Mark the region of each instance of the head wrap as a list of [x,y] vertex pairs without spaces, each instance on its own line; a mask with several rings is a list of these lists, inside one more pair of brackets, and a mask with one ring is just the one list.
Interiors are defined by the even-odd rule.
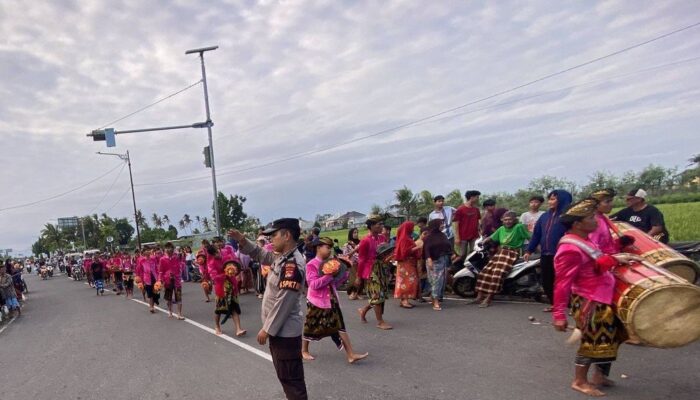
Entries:
[[595,214],[598,203],[597,199],[591,198],[587,198],[571,205],[564,213],[562,217],[574,218],[575,219],[580,218],[584,218]]
[[599,202],[604,200],[607,199],[613,199],[617,194],[617,193],[614,189],[610,188],[604,188],[606,189],[601,189],[596,191],[591,194],[591,197],[599,201]]
[[398,229],[397,234],[396,245],[394,255],[395,260],[400,261],[405,260],[411,256],[411,252],[415,246],[415,243],[412,237],[412,235],[414,228],[414,222],[408,221],[401,224]]

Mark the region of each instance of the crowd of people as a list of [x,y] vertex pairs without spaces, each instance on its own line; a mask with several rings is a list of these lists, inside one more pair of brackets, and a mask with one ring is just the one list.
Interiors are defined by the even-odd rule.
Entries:
[[[610,267],[630,260],[619,255],[625,244],[610,233],[610,213],[615,192],[609,189],[594,193],[588,198],[572,205],[572,195],[564,190],[554,190],[545,197],[532,196],[526,212],[520,215],[498,206],[493,199],[481,200],[479,191],[470,190],[465,193],[464,203],[456,208],[445,205],[443,196],[434,197],[435,208],[429,215],[401,223],[394,236],[380,215],[370,216],[366,222],[368,234],[360,239],[358,228],[349,229],[347,241],[343,246],[315,230],[307,234],[300,231],[298,220],[287,218],[274,221],[270,228],[260,228],[255,241],[235,230],[228,231],[226,240],[222,237],[202,241],[195,253],[190,247],[177,248],[170,243],[143,248],[132,253],[122,252],[85,256],[81,268],[98,297],[110,288],[118,294],[133,299],[135,289],[155,314],[155,306],[165,301],[169,318],[184,321],[182,283],[190,280],[201,281],[202,300],[212,303],[212,320],[216,334],[222,334],[222,325],[230,318],[234,324],[234,336],[241,337],[248,333],[242,326],[239,294],[254,291],[260,299],[263,325],[256,338],[260,344],[269,343],[274,365],[287,397],[291,399],[306,399],[303,360],[312,361],[311,343],[329,336],[351,365],[369,356],[368,352],[356,352],[350,340],[341,308],[340,288],[346,288],[350,302],[366,299],[366,304],[357,309],[360,321],[366,324],[371,310],[379,330],[391,330],[392,326],[385,318],[385,303],[393,296],[404,310],[418,306],[414,302],[429,303],[433,310],[441,312],[452,266],[461,264],[480,238],[492,254],[489,263],[478,275],[474,303],[483,308],[489,307],[517,259],[539,253],[542,288],[550,305],[544,311],[553,312],[553,324],[557,330],[567,330],[566,313],[570,300],[577,327],[583,332],[572,387],[589,395],[601,395],[599,387],[611,384],[607,377],[618,346],[624,339],[624,329],[611,311]],[[629,207],[611,217],[627,222],[660,239],[669,237],[659,210],[645,203],[646,192],[636,188],[626,196]],[[11,280],[12,264],[0,270],[0,292],[4,306],[19,313],[19,293]],[[596,365],[590,382],[587,377],[591,365]],[[602,329],[607,329],[604,341],[600,340]],[[540,210],[547,202],[547,211]]]

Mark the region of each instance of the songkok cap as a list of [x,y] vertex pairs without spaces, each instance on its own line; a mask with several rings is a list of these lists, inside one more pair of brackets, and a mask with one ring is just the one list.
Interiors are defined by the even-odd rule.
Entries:
[[599,201],[602,201],[609,198],[611,199],[615,197],[617,193],[614,189],[610,188],[604,188],[606,189],[601,189],[596,191],[591,194],[591,197]]
[[565,211],[564,216],[573,217],[587,217],[595,214],[598,203],[596,199],[592,198],[588,198],[573,204]]
[[374,224],[379,223],[384,221],[384,219],[382,216],[378,215],[372,215],[367,218],[367,222]]
[[631,196],[640,198],[645,199],[647,196],[647,192],[644,190],[640,188],[636,188],[638,189],[634,189],[629,192],[628,191],[628,196]]
[[300,228],[298,219],[294,218],[282,218],[277,220],[273,221],[272,227],[268,228],[263,231],[263,235],[269,236],[281,229],[286,229],[292,232],[298,237],[300,232]]
[[334,243],[332,239],[328,237],[322,237],[318,239],[317,240],[315,244],[318,246],[321,245],[326,245],[332,248],[334,247]]

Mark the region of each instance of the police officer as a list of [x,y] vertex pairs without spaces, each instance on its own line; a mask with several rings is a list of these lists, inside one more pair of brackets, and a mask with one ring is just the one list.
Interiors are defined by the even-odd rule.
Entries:
[[261,314],[263,325],[257,336],[258,343],[264,345],[269,337],[270,342],[269,346],[276,372],[287,398],[296,400],[307,399],[301,350],[304,319],[303,308],[305,301],[304,289],[306,261],[297,248],[297,242],[300,236],[299,220],[291,218],[274,220],[272,227],[262,233],[271,237],[274,252],[264,250],[253,242],[247,240],[241,232],[234,230],[228,231],[229,236],[240,243],[240,251],[263,265],[272,265],[267,278],[267,286],[264,294]]

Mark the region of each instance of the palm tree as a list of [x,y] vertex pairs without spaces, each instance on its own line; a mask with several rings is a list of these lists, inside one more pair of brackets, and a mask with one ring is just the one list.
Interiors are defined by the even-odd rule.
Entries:
[[153,222],[155,227],[158,228],[162,228],[164,225],[164,219],[161,217],[156,214],[158,213],[153,213],[152,217],[151,215],[151,219]]
[[695,163],[696,167],[696,168],[700,169],[700,154],[696,154],[696,155],[689,159],[690,163],[689,166],[693,166]]
[[384,212],[383,211],[382,207],[376,204],[373,204],[371,208],[370,213],[372,215],[380,215]]
[[62,233],[57,226],[49,223],[47,223],[44,227],[41,232],[42,239],[46,240],[46,243],[56,247],[56,249],[61,249],[65,241]]
[[192,222],[191,218],[188,214],[184,214],[183,217],[183,221],[185,225],[185,227],[191,231],[191,226]]
[[417,204],[418,196],[413,194],[413,193],[408,187],[404,186],[404,187],[395,191],[395,198],[398,203],[392,206],[394,208],[403,216],[408,220],[415,214]]
[[183,219],[180,219],[180,221],[178,223],[179,228],[184,231],[185,227],[185,224]]
[[209,221],[207,217],[203,217],[201,221],[201,223],[205,232],[207,232],[211,230],[210,222]]
[[163,225],[170,225],[170,220],[168,216],[169,215],[163,215],[162,219],[163,223]]
[[139,227],[143,229],[145,229],[147,226],[147,221],[143,214],[141,210],[137,210],[136,215],[136,222]]

